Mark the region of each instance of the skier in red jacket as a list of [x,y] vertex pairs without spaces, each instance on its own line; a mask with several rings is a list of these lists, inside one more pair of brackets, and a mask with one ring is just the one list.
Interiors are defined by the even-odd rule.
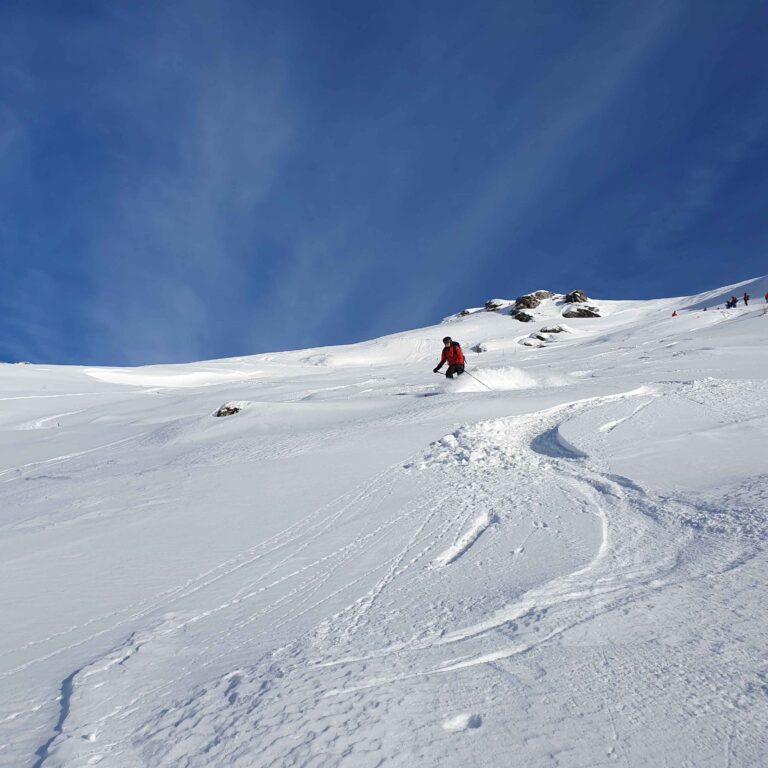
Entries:
[[456,375],[461,375],[464,371],[465,359],[460,344],[449,337],[444,337],[443,342],[444,346],[442,352],[440,364],[434,370],[435,374],[439,372],[443,365],[447,363],[446,377],[451,379]]

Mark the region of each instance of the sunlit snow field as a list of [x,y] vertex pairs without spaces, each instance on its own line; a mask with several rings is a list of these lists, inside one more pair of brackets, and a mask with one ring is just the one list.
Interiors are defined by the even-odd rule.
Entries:
[[[596,301],[601,319],[562,319],[563,302],[545,299],[525,324],[505,313],[476,310],[432,326],[359,344],[189,364],[129,369],[0,365],[0,766],[27,767],[296,766],[727,766],[768,766],[768,556],[768,316],[764,312],[767,277],[699,296],[639,302]],[[432,373],[446,333],[463,343],[470,374],[450,383]],[[749,290],[751,306],[722,310],[725,297]],[[223,419],[211,415],[230,401],[242,410]]]

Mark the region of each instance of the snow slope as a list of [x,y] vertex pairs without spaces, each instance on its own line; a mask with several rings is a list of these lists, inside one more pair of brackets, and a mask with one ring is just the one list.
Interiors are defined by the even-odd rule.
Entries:
[[[560,300],[545,300],[524,324],[501,312],[473,311],[429,327],[358,344],[192,364],[125,369],[0,365],[0,766],[510,766],[760,766],[768,764],[767,560],[764,545],[768,531],[768,317],[762,310],[767,277],[696,296],[640,302],[595,301],[603,318],[564,320]],[[462,342],[472,375],[449,383],[431,373],[446,333]],[[749,291],[751,306],[722,310],[724,297]],[[227,401],[242,408],[233,417],[211,417]]]

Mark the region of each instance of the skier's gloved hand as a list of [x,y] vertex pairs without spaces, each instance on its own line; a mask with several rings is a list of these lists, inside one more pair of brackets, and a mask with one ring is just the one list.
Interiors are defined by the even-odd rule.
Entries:
[[439,367],[435,367],[437,368],[433,369],[433,373],[438,373],[439,371]]

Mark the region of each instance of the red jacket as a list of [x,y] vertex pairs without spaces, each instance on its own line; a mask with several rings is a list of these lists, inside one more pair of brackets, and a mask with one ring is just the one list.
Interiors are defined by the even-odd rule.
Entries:
[[458,342],[452,342],[448,348],[444,347],[442,351],[441,361],[439,367],[446,363],[450,365],[464,365],[465,361],[462,350]]

